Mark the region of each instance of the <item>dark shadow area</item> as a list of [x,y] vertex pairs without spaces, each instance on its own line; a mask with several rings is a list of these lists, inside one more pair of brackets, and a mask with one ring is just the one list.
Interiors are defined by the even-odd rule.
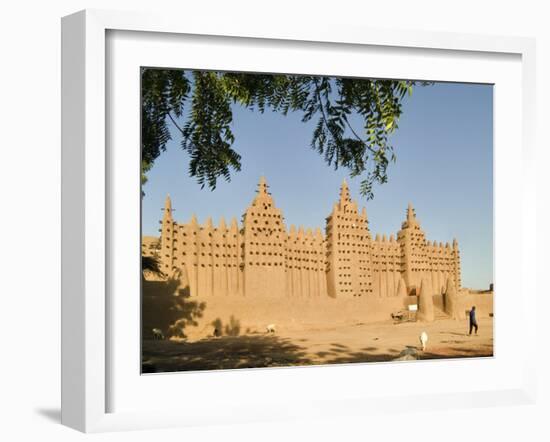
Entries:
[[328,356],[333,356],[337,355],[333,352],[329,351],[319,351],[321,352],[317,352],[314,354],[320,358],[324,358]]
[[201,318],[206,307],[206,303],[195,301],[191,299],[188,287],[181,288],[179,279],[170,279],[166,281],[150,281],[142,280],[142,339],[153,339],[153,328],[160,329],[166,338],[172,337],[185,338],[185,328],[189,326],[197,326],[197,318]]
[[[223,322],[220,318],[216,318],[211,324],[212,329],[212,333],[207,335],[210,337],[233,336],[232,337],[240,336],[241,332],[241,328],[240,321],[232,315],[230,316],[229,323],[224,326]],[[247,329],[247,332],[250,332],[250,329]]]
[[61,423],[61,410],[58,408],[38,408],[40,409],[35,409],[36,414],[37,414],[50,421],[54,423]]
[[411,346],[407,346],[402,350],[393,348],[379,352],[377,348],[372,347],[368,347],[369,351],[350,352],[345,354],[341,353],[334,358],[325,360],[322,364],[340,364],[355,363],[378,362],[387,362],[399,360],[418,360],[441,359],[469,358],[476,357],[493,357],[493,349],[492,345],[484,345],[475,349],[470,349],[462,347],[453,347],[441,349],[441,353],[437,348],[423,352],[419,347]]
[[380,354],[375,352],[378,349],[374,348],[370,351],[349,352],[346,354],[340,353],[336,358],[328,360],[324,363],[331,364],[361,363],[368,362],[382,362],[394,360],[399,354],[399,352],[394,350],[393,349],[385,353]]
[[293,366],[312,364],[311,360],[307,358],[304,349],[294,344],[290,340],[274,336],[227,336],[205,339],[193,343],[149,340],[143,342],[142,353],[142,373],[151,373],[185,371],[248,368]]
[[212,336],[215,337],[219,337],[222,335],[223,329],[223,324],[220,318],[216,318],[211,324],[211,325],[213,328]]
[[459,345],[427,348],[427,351],[422,351],[419,346],[408,345],[402,348],[381,349],[374,346],[369,346],[356,351],[342,344],[332,343],[330,349],[311,353],[304,347],[295,344],[288,338],[282,338],[275,335],[245,335],[241,336],[224,336],[217,338],[210,338],[190,343],[152,340],[144,341],[143,346],[142,373],[151,373],[227,369],[340,364],[378,362],[387,362],[401,360],[450,359],[458,358],[487,357],[493,356],[493,346],[489,344],[478,345],[475,349]]
[[345,347],[346,348],[338,347],[334,347],[330,349],[330,351],[331,353],[342,354],[348,353],[350,350],[349,348]]
[[225,327],[224,331],[225,335],[236,337],[234,336],[239,336],[241,327],[240,325],[240,321],[236,319],[232,314],[229,321],[229,323]]

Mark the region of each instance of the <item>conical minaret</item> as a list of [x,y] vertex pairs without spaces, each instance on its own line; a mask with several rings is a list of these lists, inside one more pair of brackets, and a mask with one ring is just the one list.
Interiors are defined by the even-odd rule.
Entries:
[[327,290],[330,297],[353,297],[368,296],[372,294],[372,275],[370,261],[370,244],[371,238],[367,223],[366,210],[359,212],[356,202],[352,200],[347,182],[344,180],[340,189],[338,202],[333,206],[332,213],[327,217],[326,234],[327,266]]
[[411,203],[409,203],[407,209],[407,220],[410,221],[415,218],[415,214],[414,209]]
[[344,179],[341,186],[340,193],[339,206],[340,210],[344,210],[347,204],[351,203],[351,199],[348,185],[345,179]]
[[261,176],[258,185],[258,192],[261,194],[268,194],[268,186],[266,181],[265,176]]
[[244,263],[245,267],[244,278],[245,296],[265,297],[275,293],[285,293],[285,280],[284,269],[285,259],[283,251],[286,241],[286,231],[281,210],[275,207],[274,200],[268,191],[269,187],[266,180],[262,175],[259,180],[255,197],[243,215],[244,243]]
[[261,176],[257,186],[256,195],[252,203],[253,206],[258,206],[263,205],[267,206],[265,208],[273,207],[274,202],[272,197],[268,190],[269,186],[264,176]]
[[409,202],[406,213],[406,220],[402,223],[402,227],[398,234],[397,239],[401,248],[401,254],[404,259],[404,277],[408,292],[418,290],[421,282],[420,278],[428,270],[427,245],[424,232],[421,229],[414,208]]
[[461,286],[461,265],[459,248],[457,239],[454,237],[452,247],[453,269],[453,273],[455,286],[458,291]]
[[167,219],[172,220],[172,205],[170,195],[169,197],[169,193],[166,197],[163,212],[163,220]]
[[419,223],[416,217],[416,212],[411,203],[409,203],[407,208],[406,221],[402,224],[402,228],[419,228]]
[[172,273],[174,262],[174,249],[173,251],[175,236],[175,224],[172,217],[172,206],[170,196],[167,195],[165,202],[161,224],[161,248],[162,252],[161,257],[161,264],[163,272],[168,275]]

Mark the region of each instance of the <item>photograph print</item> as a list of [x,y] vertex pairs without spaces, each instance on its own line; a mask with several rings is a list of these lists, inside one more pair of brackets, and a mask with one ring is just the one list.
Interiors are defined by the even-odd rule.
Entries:
[[143,374],[191,371],[493,357],[493,84],[483,84],[285,74],[229,72],[143,67],[141,71],[141,190],[141,298],[141,365]]

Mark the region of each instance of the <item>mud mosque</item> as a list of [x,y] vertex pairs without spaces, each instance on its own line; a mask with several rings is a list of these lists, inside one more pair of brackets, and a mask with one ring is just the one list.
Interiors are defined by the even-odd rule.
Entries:
[[326,220],[325,232],[292,226],[287,231],[281,209],[276,207],[265,178],[261,177],[257,194],[245,212],[240,227],[234,217],[228,227],[223,217],[217,227],[208,219],[204,225],[199,225],[195,216],[185,225],[173,220],[170,197],[166,198],[161,230],[160,255],[163,273],[170,274],[177,271],[181,276],[184,285],[188,285],[191,296],[209,297],[242,296],[249,298],[308,298],[329,297],[336,298],[377,297],[382,298],[415,295],[423,278],[428,278],[434,293],[443,293],[450,278],[457,289],[461,287],[460,272],[460,256],[457,241],[445,244],[428,241],[416,217],[415,211],[410,204],[398,235],[371,237],[365,208],[359,211],[357,202],[352,200],[346,181],[342,185],[339,198]]
[[144,337],[154,326],[173,336],[201,339],[212,332],[212,324],[231,324],[224,330],[265,331],[266,324],[276,324],[279,329],[313,328],[339,324],[360,324],[391,319],[392,312],[407,310],[414,304],[418,310],[418,318],[429,321],[444,318],[464,319],[468,306],[476,305],[479,316],[493,315],[493,291],[475,291],[461,287],[460,255],[457,241],[444,244],[427,240],[412,206],[408,206],[405,219],[396,235],[371,237],[365,208],[359,210],[357,202],[352,200],[346,181],[342,184],[339,197],[327,219],[324,230],[292,226],[287,230],[281,210],[276,207],[265,179],[261,177],[256,195],[244,214],[240,225],[234,217],[229,224],[222,218],[216,227],[210,218],[201,226],[194,215],[187,224],[174,221],[170,197],[166,198],[159,238],[143,237],[142,253],[157,256],[164,278],[144,277],[142,281],[143,292],[142,323]]

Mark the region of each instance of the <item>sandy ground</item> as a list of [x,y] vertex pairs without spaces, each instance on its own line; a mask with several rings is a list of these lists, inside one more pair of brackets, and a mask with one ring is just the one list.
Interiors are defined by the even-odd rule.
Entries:
[[[480,319],[478,335],[468,336],[468,322],[443,319],[430,323],[411,322],[394,324],[389,322],[365,325],[361,324],[331,328],[285,331],[278,331],[274,334],[252,334],[234,337],[209,338],[194,342],[179,342],[147,340],[143,341],[143,373],[157,372],[286,366],[342,363],[391,361],[404,356],[410,359],[435,359],[465,357],[485,357],[493,355],[493,318]],[[418,337],[423,330],[430,336],[426,351],[421,351]]]

